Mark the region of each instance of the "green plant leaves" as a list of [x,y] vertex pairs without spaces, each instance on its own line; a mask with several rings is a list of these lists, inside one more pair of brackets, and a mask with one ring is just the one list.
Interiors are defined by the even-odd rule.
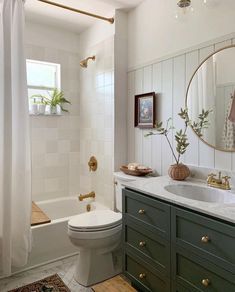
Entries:
[[203,129],[205,129],[209,127],[210,125],[209,118],[209,114],[213,112],[213,110],[205,110],[203,109],[201,114],[199,114],[198,119],[200,121],[196,122],[194,121],[191,126],[193,126],[192,127],[196,133],[200,138],[203,136]]
[[70,112],[62,106],[64,105],[62,104],[71,104],[71,102],[64,97],[64,95],[63,91],[59,91],[56,87],[52,92],[53,93],[49,93],[50,97],[49,99],[48,97],[41,95],[34,95],[29,98],[41,98],[43,100],[44,104],[55,107],[56,105],[60,106],[61,110],[65,112]]
[[178,154],[177,158],[176,155],[172,146],[172,144],[168,136],[168,135],[170,131],[175,129],[173,125],[172,124],[172,118],[168,118],[166,122],[166,127],[163,127],[163,123],[161,122],[156,123],[154,129],[157,132],[151,131],[145,135],[145,137],[155,135],[164,135],[166,138],[171,150],[175,160],[177,164],[180,162],[180,157],[185,153],[187,149],[190,144],[188,141],[188,138],[186,133],[189,125],[193,128],[196,133],[200,136],[201,138],[203,129],[208,128],[210,124],[208,119],[209,115],[212,111],[213,110],[205,110],[203,109],[201,113],[198,117],[199,121],[198,122],[194,122],[192,123],[189,119],[188,114],[188,110],[186,107],[185,109],[181,108],[179,113],[177,114],[185,121],[185,125],[184,129],[181,129],[175,133],[174,137],[176,142],[176,147],[175,149]]
[[175,137],[175,141],[177,142],[176,151],[181,155],[185,153],[187,149],[187,148],[189,145],[187,136],[185,132],[181,129],[180,131],[176,132]]

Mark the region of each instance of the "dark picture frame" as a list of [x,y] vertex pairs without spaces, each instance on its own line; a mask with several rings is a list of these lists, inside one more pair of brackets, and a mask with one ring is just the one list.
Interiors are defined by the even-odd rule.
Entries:
[[156,96],[155,92],[150,92],[143,94],[135,95],[135,121],[134,123],[135,127],[146,129],[150,129],[153,128],[156,120]]

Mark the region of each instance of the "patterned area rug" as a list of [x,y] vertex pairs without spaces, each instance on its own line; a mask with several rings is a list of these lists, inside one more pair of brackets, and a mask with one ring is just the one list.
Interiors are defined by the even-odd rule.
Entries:
[[9,292],[71,292],[69,288],[65,285],[61,278],[56,274],[38,281],[16,289],[8,291]]

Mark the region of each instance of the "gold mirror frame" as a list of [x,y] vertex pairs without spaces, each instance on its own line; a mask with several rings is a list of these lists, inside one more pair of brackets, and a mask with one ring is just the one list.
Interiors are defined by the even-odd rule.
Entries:
[[[187,108],[188,95],[191,83],[192,83],[193,79],[195,76],[197,72],[204,63],[210,58],[214,55],[224,50],[231,48],[235,48],[235,43],[234,45],[230,45],[222,48],[214,52],[207,57],[202,61],[194,72],[189,82],[186,93],[185,106]],[[231,152],[229,153],[235,152],[235,147],[234,150],[228,150],[214,146],[204,140],[203,138],[199,137],[195,130],[194,130],[192,126],[191,127],[191,128],[198,138],[204,143],[210,147],[216,150],[224,152]],[[187,114],[187,116],[189,120],[189,116]]]

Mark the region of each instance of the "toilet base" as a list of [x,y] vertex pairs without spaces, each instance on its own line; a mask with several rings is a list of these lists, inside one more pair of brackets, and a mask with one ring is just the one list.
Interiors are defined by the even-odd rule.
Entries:
[[112,252],[108,252],[103,254],[98,254],[96,250],[80,250],[77,261],[75,271],[74,277],[76,281],[80,284],[84,286],[90,286],[100,282],[104,281],[121,273],[122,269],[122,265],[121,248]]

